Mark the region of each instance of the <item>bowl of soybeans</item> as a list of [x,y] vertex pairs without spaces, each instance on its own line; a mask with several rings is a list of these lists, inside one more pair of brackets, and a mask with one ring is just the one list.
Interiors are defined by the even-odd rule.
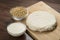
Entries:
[[13,19],[16,20],[21,20],[25,18],[28,14],[27,13],[27,9],[26,8],[21,6],[22,7],[15,7],[10,9],[10,13]]

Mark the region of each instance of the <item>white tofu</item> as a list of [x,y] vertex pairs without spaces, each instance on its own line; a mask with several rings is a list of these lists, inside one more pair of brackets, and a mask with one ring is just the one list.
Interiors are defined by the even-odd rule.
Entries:
[[53,29],[56,24],[56,19],[54,15],[49,13],[45,11],[36,11],[32,13],[27,17],[26,23],[29,29],[31,29],[33,31],[37,31],[41,32],[50,30],[54,30]]
[[20,36],[25,33],[26,29],[26,25],[23,24],[19,22],[15,22],[17,23],[13,23],[7,26],[7,32],[11,35],[15,37],[16,37]]

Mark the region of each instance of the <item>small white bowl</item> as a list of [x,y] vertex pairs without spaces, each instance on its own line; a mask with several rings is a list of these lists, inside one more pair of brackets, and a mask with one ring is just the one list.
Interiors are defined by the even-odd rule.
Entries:
[[17,22],[15,23],[13,23],[7,26],[7,31],[11,36],[18,37],[25,33],[26,29],[26,25],[22,24],[24,23]]
[[21,17],[12,16],[13,19],[17,21],[21,20],[25,18],[29,15],[28,9],[26,7],[27,12],[25,16]]

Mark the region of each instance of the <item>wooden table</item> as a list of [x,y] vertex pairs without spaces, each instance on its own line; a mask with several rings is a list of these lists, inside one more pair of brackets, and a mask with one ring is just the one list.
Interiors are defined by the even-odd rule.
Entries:
[[[14,21],[9,14],[9,9],[16,6],[22,6],[29,7],[29,6],[39,2],[41,0],[0,0],[0,40],[32,40],[32,38],[26,33],[20,37],[16,38],[12,37],[8,34],[6,29],[7,25],[13,22],[14,22]],[[52,7],[59,12],[60,12],[60,7],[59,9],[60,5],[60,0],[43,0],[43,1]]]

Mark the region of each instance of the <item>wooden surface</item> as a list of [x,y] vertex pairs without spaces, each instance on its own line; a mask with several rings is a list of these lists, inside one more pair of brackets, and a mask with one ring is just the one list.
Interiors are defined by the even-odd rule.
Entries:
[[[7,31],[6,30],[6,26],[12,22],[14,21],[10,18],[9,12],[9,9],[16,6],[23,6],[28,7],[34,4],[40,2],[38,1],[43,1],[53,8],[59,12],[60,12],[60,0],[0,0],[0,40],[32,40],[32,39],[27,33],[22,36],[18,38],[14,38],[8,35]],[[6,34],[7,34],[7,35],[6,36]]]
[[0,10],[8,10],[13,7],[18,6],[23,6],[27,7],[34,4],[40,2],[38,1],[43,1],[48,4],[48,5],[52,7],[59,12],[60,12],[60,0],[0,0]]
[[49,32],[40,33],[38,32],[34,32],[28,29],[29,34],[34,38],[37,40],[60,40],[60,14],[52,8],[48,6],[48,5],[41,1],[42,2],[39,2],[33,5],[28,7],[27,10],[28,8],[29,13],[31,13],[38,10],[42,11],[46,11],[56,16],[57,21],[57,25],[55,29],[53,31]]

